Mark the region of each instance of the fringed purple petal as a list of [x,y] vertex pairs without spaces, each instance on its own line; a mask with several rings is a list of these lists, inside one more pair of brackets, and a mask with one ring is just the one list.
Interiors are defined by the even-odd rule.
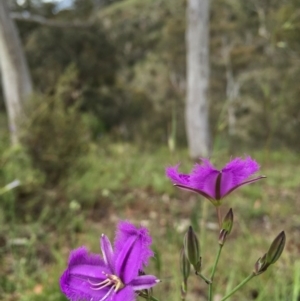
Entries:
[[110,241],[106,235],[102,234],[101,238],[100,239],[100,244],[103,256],[103,259],[105,263],[109,268],[111,271],[111,273],[114,273],[114,267],[113,256],[114,256],[112,247]]
[[116,293],[113,299],[108,301],[132,301],[136,300],[136,296],[134,292],[132,287],[128,286],[126,286],[126,287]]
[[73,250],[70,254],[69,258],[68,263],[69,266],[73,266],[78,265],[84,262],[92,265],[103,265],[103,261],[99,255],[97,254],[89,253],[86,247],[83,246]]
[[108,292],[110,288],[104,288],[100,290],[96,290],[92,288],[91,284],[85,279],[78,278],[67,271],[65,271],[61,277],[60,282],[61,289],[68,299],[72,301],[98,301],[102,299]]
[[139,271],[142,264],[141,259],[142,243],[138,236],[133,235],[128,238],[121,251],[119,252],[115,262],[116,272],[117,276],[121,279],[124,284],[126,285],[131,282],[131,280],[137,276]]
[[134,291],[146,289],[148,289],[154,286],[161,281],[154,276],[152,275],[142,275],[144,276],[139,276],[132,280],[129,284],[129,285],[133,287]]
[[171,180],[174,184],[178,184],[188,186],[190,182],[190,175],[186,174],[179,173],[178,170],[179,164],[173,167],[170,167],[166,168],[166,176],[171,179]]
[[220,173],[210,162],[208,159],[202,159],[202,164],[196,164],[191,174],[190,182],[190,186],[205,193],[213,199],[217,198],[216,197],[216,183],[218,176]]
[[149,263],[149,258],[153,256],[153,252],[150,248],[151,242],[152,244],[152,239],[147,228],[143,227],[138,228],[134,226],[134,225],[127,221],[121,221],[118,225],[118,229],[116,235],[115,244],[114,249],[115,247],[115,258],[117,258],[120,252],[123,252],[123,248],[127,241],[131,236],[136,236],[141,244],[141,252],[138,256],[139,265],[138,269],[142,270]]
[[238,188],[242,186],[244,186],[255,182],[261,179],[263,179],[267,177],[265,176],[259,176],[259,177],[252,179],[249,180],[241,183],[235,186],[228,191],[223,197],[225,197],[232,192]]
[[92,283],[98,283],[102,282],[105,278],[103,272],[107,273],[108,271],[103,261],[99,255],[89,254],[85,247],[81,247],[73,251],[70,255],[68,267],[61,277],[60,280],[60,285],[62,292],[66,295],[69,300],[74,301],[82,301],[101,300],[103,296],[107,293],[108,289],[96,290],[92,288]]
[[220,192],[220,197],[223,197],[234,187],[233,182],[233,176],[232,172],[228,171],[223,172],[222,170],[221,175],[221,181],[219,186]]
[[183,190],[189,191],[190,192],[194,192],[199,194],[211,201],[212,201],[215,199],[209,195],[203,191],[202,191],[198,189],[185,186],[183,185],[175,184],[173,185]]
[[222,170],[222,172],[231,172],[233,176],[233,181],[235,185],[239,184],[240,183],[258,171],[260,167],[258,163],[250,157],[248,155],[248,157],[244,159],[240,158],[236,158],[228,163],[226,165]]
[[243,160],[242,158],[236,158],[228,163],[222,170],[221,194],[223,196],[234,189],[234,187],[239,186],[245,180],[253,174],[259,170],[259,166],[257,162],[249,157],[247,157],[247,158]]
[[[140,272],[148,262],[153,253],[150,248],[152,240],[147,229],[143,227],[137,228],[127,221],[119,223],[115,243],[115,251],[114,251],[108,238],[103,234],[100,242],[103,255],[103,260],[100,255],[90,254],[84,246],[71,252],[67,269],[65,270],[60,279],[60,286],[63,293],[72,301],[135,301],[136,295],[133,288],[140,289],[152,287],[158,282],[155,276],[138,276]],[[124,287],[118,285],[119,279],[124,285]]]

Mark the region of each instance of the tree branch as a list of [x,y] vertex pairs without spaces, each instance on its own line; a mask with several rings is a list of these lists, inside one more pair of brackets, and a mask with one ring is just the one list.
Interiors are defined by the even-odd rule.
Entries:
[[28,22],[38,23],[39,24],[53,27],[68,28],[87,28],[92,26],[94,24],[91,22],[84,22],[76,20],[71,22],[59,21],[45,18],[45,17],[38,15],[33,15],[29,13],[25,13],[11,12],[10,17],[16,20]]

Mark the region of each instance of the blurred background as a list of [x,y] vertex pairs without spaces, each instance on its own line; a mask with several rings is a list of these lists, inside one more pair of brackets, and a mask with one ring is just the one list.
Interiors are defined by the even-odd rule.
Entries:
[[[191,223],[200,234],[204,273],[209,274],[217,249],[218,230],[214,207],[200,196],[177,190],[165,177],[165,166],[181,163],[182,171],[189,171],[194,163],[189,154],[184,110],[187,91],[186,60],[187,0],[4,0],[0,5],[0,58],[2,82],[0,89],[0,299],[6,301],[66,301],[59,289],[58,279],[65,268],[70,250],[83,244],[99,253],[99,237],[103,232],[112,238],[118,219],[129,219],[148,227],[153,235],[154,258],[148,270],[164,280],[154,294],[161,300],[180,300],[179,254],[184,233]],[[207,101],[210,143],[209,156],[219,169],[233,156],[248,154],[261,164],[261,172],[268,178],[243,188],[224,200],[223,214],[232,206],[235,216],[234,230],[224,250],[217,273],[216,300],[250,273],[256,260],[266,252],[272,239],[284,228],[287,235],[287,246],[282,258],[259,279],[255,279],[231,300],[300,300],[300,261],[299,257],[300,213],[300,100],[300,2],[296,0],[212,0],[210,4],[209,45],[209,85]],[[194,278],[191,283],[187,300],[207,300],[206,284]]]

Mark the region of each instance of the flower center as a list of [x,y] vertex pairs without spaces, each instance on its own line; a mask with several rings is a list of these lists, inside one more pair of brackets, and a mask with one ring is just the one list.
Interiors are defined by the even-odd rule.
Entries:
[[91,285],[91,289],[96,290],[100,290],[106,287],[109,287],[110,285],[110,289],[109,292],[112,292],[113,289],[115,293],[116,292],[120,290],[125,286],[119,277],[115,275],[107,274],[103,272],[103,273],[106,277],[106,279],[101,282],[97,283],[89,282]]

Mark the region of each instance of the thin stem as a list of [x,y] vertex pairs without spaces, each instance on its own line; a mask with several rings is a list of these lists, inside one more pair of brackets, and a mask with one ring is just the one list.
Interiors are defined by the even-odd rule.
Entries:
[[196,272],[195,273],[195,274],[204,280],[207,284],[211,284],[212,282],[212,281],[200,273]]
[[254,277],[255,277],[255,274],[253,273],[251,273],[248,277],[243,280],[240,284],[236,286],[233,290],[220,300],[220,301],[224,301],[230,297],[243,286]]
[[217,217],[218,217],[219,229],[221,229],[222,223],[222,218],[220,208],[220,206],[216,206],[215,209],[216,207]]
[[216,270],[218,263],[221,253],[223,245],[219,245],[218,253],[217,254],[210,278],[211,278],[211,283],[209,284],[209,288],[208,295],[209,299],[207,300],[212,301],[212,289],[213,281]]
[[211,301],[212,301],[212,284],[210,284],[208,288],[208,300]]
[[211,275],[211,280],[213,280],[215,273],[217,265],[219,260],[223,245],[219,245],[218,253],[217,254],[213,268]]
[[208,213],[208,209],[210,205],[210,203],[205,201],[202,202],[201,210],[200,227],[200,243],[202,254],[206,253],[205,252],[206,242],[206,234],[207,230],[206,226]]

